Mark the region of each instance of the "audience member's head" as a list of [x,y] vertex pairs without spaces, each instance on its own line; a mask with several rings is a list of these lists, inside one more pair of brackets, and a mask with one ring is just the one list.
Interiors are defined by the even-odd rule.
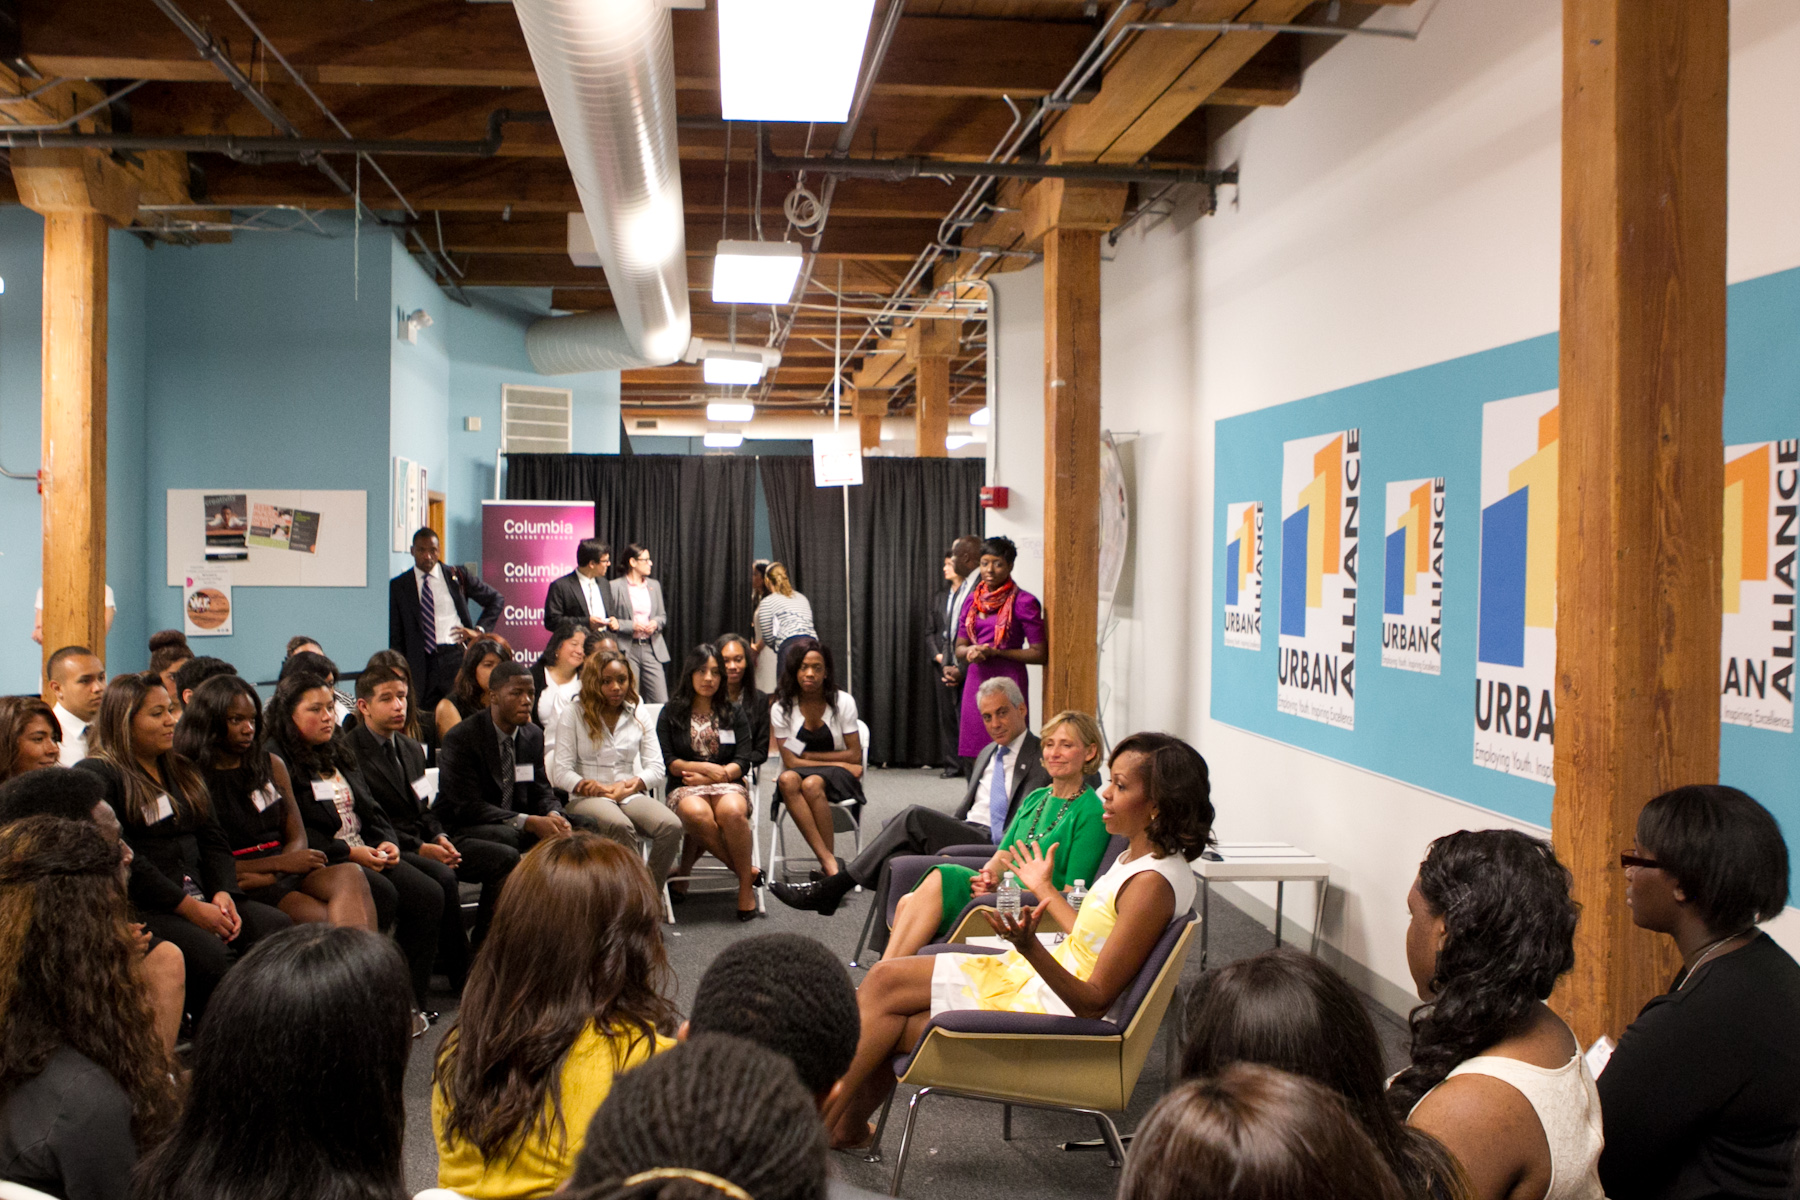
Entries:
[[1454,832],[1432,842],[1407,899],[1411,918],[1405,941],[1409,967],[1423,1004],[1413,1010],[1411,1065],[1394,1077],[1388,1100],[1402,1118],[1457,1065],[1519,1028],[1573,965],[1578,906],[1570,895],[1571,877],[1548,843],[1511,829]]
[[1724,785],[1694,785],[1673,789],[1648,802],[1637,820],[1635,859],[1654,861],[1655,866],[1633,865],[1627,872],[1627,893],[1636,925],[1659,932],[1675,933],[1685,918],[1702,926],[1714,940],[1743,932],[1782,913],[1788,898],[1789,856],[1781,828],[1771,813],[1748,794]]
[[667,996],[671,981],[662,941],[660,901],[647,868],[635,850],[594,833],[580,830],[534,845],[508,877],[487,936],[469,974],[457,1022],[440,1047],[434,1078],[447,1106],[443,1132],[476,1147],[490,1160],[528,1132],[554,1139],[575,1132],[564,1129],[557,1079],[560,1063],[588,1025],[623,1040],[618,1057],[622,1062],[631,1046],[654,1045],[656,1033],[673,1025],[674,1010]]
[[1144,805],[1150,814],[1147,836],[1158,855],[1178,855],[1191,863],[1211,843],[1214,807],[1210,799],[1209,771],[1203,757],[1186,742],[1165,733],[1137,733],[1126,738],[1114,748],[1110,761],[1110,806],[1115,810]]
[[[1073,774],[1081,776],[1092,774],[1097,770],[1104,752],[1103,736],[1096,720],[1088,714],[1075,711],[1066,711],[1056,714],[1045,721],[1039,731],[1043,750],[1048,753],[1052,738],[1064,739],[1079,750],[1081,757]],[[1050,759],[1045,757],[1045,766],[1050,768]]]
[[364,726],[383,739],[406,731],[411,713],[411,673],[401,665],[389,662],[377,664],[373,659],[357,677],[355,692],[358,715]]
[[1206,973],[1195,984],[1187,1002],[1181,1075],[1184,1080],[1216,1075],[1235,1062],[1257,1063],[1316,1081],[1339,1094],[1392,1169],[1410,1200],[1459,1194],[1461,1182],[1454,1160],[1435,1139],[1403,1124],[1387,1105],[1381,1046],[1373,1024],[1358,994],[1340,975],[1317,958],[1281,947]]
[[608,543],[597,539],[584,539],[578,544],[576,554],[576,566],[581,573],[590,577],[603,577],[611,566],[611,549]]
[[687,653],[678,674],[674,678],[669,702],[670,710],[676,719],[684,720],[691,711],[696,697],[705,697],[709,703],[715,702],[723,685],[723,671],[716,648],[708,642],[695,647]]
[[990,588],[1000,588],[1010,580],[1017,555],[1017,547],[1011,539],[1004,536],[993,536],[981,542],[979,564],[983,582]]
[[711,1033],[682,1045],[619,1077],[594,1118],[567,1193],[576,1200],[812,1200],[826,1196],[826,1141],[812,1102],[788,1062],[774,1052],[738,1038]]
[[617,651],[604,651],[584,661],[577,701],[581,708],[590,736],[600,740],[604,735],[607,717],[628,707],[635,707],[640,701],[630,663],[625,655]]
[[62,734],[60,724],[49,705],[36,696],[0,696],[0,782],[33,770],[58,764]]
[[1314,1081],[1258,1064],[1236,1063],[1213,1077],[1185,1082],[1164,1096],[1140,1125],[1127,1158],[1117,1200],[1307,1200],[1399,1200],[1404,1194],[1370,1139],[1336,1094]]
[[323,674],[302,670],[287,675],[279,683],[265,711],[265,736],[268,748],[278,754],[290,768],[322,776],[336,769],[339,759],[338,728],[335,712],[335,698],[330,679]]
[[452,688],[452,694],[464,709],[471,711],[487,705],[491,674],[500,663],[511,661],[512,653],[499,639],[485,635],[473,640],[466,648]]
[[420,735],[418,723],[418,699],[410,664],[403,652],[391,649],[382,649],[373,653],[365,666],[364,671],[392,669],[399,672],[406,685],[406,718],[401,730],[408,736],[417,739]]
[[197,656],[189,659],[178,667],[173,674],[173,685],[184,707],[191,693],[207,680],[222,675],[236,675],[237,671],[234,665],[222,659],[211,656]]
[[582,624],[572,619],[560,623],[552,633],[543,651],[538,658],[536,665],[547,670],[554,667],[575,671],[579,670],[586,654],[586,630]]
[[965,535],[958,538],[952,543],[949,553],[955,567],[956,573],[960,578],[966,579],[979,568],[983,547],[982,540],[972,535]]
[[735,633],[725,633],[714,643],[721,663],[727,695],[734,696],[742,703],[748,705],[758,697],[750,641],[742,635]]
[[318,640],[306,635],[297,635],[289,639],[286,646],[284,658],[290,658],[295,654],[302,651],[308,651],[318,654],[323,654],[322,644]]
[[829,707],[835,706],[839,690],[832,655],[828,648],[816,637],[800,637],[792,640],[781,657],[781,674],[777,684],[776,702],[779,707],[792,708],[804,699],[821,700]]
[[998,744],[1009,744],[1027,731],[1028,716],[1023,692],[1012,679],[1002,676],[995,676],[984,681],[977,689],[977,709],[990,740]]
[[263,716],[259,695],[252,684],[233,673],[209,678],[193,690],[176,730],[175,749],[204,770],[248,768],[248,790],[253,791],[269,781],[268,753],[262,748],[264,739]]
[[161,676],[165,687],[174,698],[179,698],[180,692],[175,680],[175,669],[194,657],[184,633],[176,628],[157,632],[150,637],[148,645],[150,651],[149,670]]
[[0,825],[34,816],[55,816],[65,819],[110,825],[113,839],[118,840],[118,825],[116,816],[106,802],[106,787],[102,780],[89,771],[57,767],[17,776],[0,786]]
[[[121,777],[125,811],[117,815],[149,826],[158,822],[161,799],[166,795],[179,814],[190,808],[204,814],[210,809],[206,788],[194,763],[174,751],[174,736],[177,719],[161,677],[153,672],[117,676],[107,684],[98,713],[89,731],[89,756],[111,763]],[[158,774],[153,777],[143,764],[155,762]]]
[[622,648],[617,637],[611,633],[590,628],[586,631],[585,652],[586,656],[590,657],[603,651],[618,651]]
[[496,723],[508,728],[522,726],[530,721],[535,687],[529,668],[515,661],[508,660],[495,666],[489,677],[487,691],[489,706]]
[[418,571],[429,574],[439,564],[441,551],[440,540],[435,530],[428,527],[422,527],[415,532],[410,542],[410,551]]
[[752,581],[753,599],[759,601],[768,594],[769,590],[766,577],[766,571],[770,560],[758,559],[752,562]]
[[953,555],[947,554],[943,558],[942,573],[944,580],[948,583],[954,584],[959,578],[957,572]]
[[650,550],[645,546],[636,542],[630,542],[627,548],[627,571],[641,577],[649,576],[653,568],[653,560]]
[[231,1200],[304,1196],[404,1200],[408,1195],[403,1176],[404,1079],[412,1028],[412,991],[404,961],[391,940],[365,930],[304,923],[263,939],[228,974],[213,996],[195,1042],[188,1103],[171,1137],[141,1164],[131,1193],[136,1200]]
[[81,721],[92,721],[97,713],[106,684],[105,668],[102,660],[86,647],[70,645],[55,650],[46,661],[46,676],[52,701]]
[[766,585],[769,591],[785,596],[792,596],[795,590],[785,565],[777,561],[770,561],[765,570]]
[[688,1035],[725,1034],[746,1039],[781,1055],[792,1063],[801,1082],[822,1109],[853,1060],[860,1032],[860,1018],[854,986],[838,957],[817,940],[793,934],[773,934],[742,939],[731,944],[711,962],[700,981],[685,1030]]
[[92,823],[35,815],[0,826],[0,1095],[41,1074],[55,1052],[67,1046],[104,1070],[130,1099],[133,1132],[140,1147],[151,1143],[176,1115],[169,1063],[155,1029],[145,986],[135,970],[141,955],[127,924],[132,917],[120,879],[121,849]]
[[325,676],[330,684],[334,687],[339,677],[338,665],[323,653],[306,650],[298,650],[289,656],[283,663],[278,673],[278,682],[296,673],[307,673]]

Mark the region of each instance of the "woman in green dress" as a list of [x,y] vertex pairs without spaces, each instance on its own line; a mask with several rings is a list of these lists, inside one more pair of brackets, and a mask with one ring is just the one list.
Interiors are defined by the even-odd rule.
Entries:
[[884,960],[913,955],[934,938],[947,934],[956,918],[972,897],[997,891],[1005,872],[1014,868],[1014,853],[1036,844],[1038,853],[1052,861],[1051,887],[1025,901],[1027,907],[1047,898],[1051,888],[1060,894],[1075,880],[1095,881],[1110,838],[1104,826],[1101,799],[1084,780],[1098,766],[1102,753],[1100,730],[1092,717],[1078,712],[1062,712],[1046,721],[1041,734],[1041,758],[1052,784],[1027,795],[1010,818],[998,850],[979,871],[951,862],[928,870],[914,890],[899,901]]

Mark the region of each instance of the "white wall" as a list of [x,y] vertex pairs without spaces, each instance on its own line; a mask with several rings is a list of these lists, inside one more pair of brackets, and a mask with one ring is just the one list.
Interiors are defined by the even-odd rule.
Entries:
[[[1381,15],[1387,24],[1414,25],[1429,7],[1429,21],[1417,42],[1348,38],[1308,71],[1300,96],[1285,107],[1259,110],[1221,139],[1215,165],[1240,164],[1242,187],[1222,190],[1218,214],[1200,219],[1192,201],[1158,229],[1127,232],[1102,272],[1103,424],[1138,435],[1122,451],[1133,488],[1133,538],[1119,604],[1121,621],[1100,666],[1110,734],[1160,727],[1194,739],[1212,766],[1221,838],[1290,840],[1334,863],[1324,929],[1333,956],[1360,986],[1398,1011],[1411,1002],[1403,951],[1406,891],[1428,841],[1453,829],[1517,825],[1498,815],[1214,722],[1209,715],[1213,422],[1239,414],[1554,331],[1558,320],[1561,57],[1559,0],[1443,0]],[[1800,97],[1800,9],[1785,0],[1733,0],[1729,277],[1734,281],[1800,265],[1800,223],[1792,219],[1792,198],[1800,188],[1800,144],[1792,135]],[[1020,559],[1020,582],[1042,582],[1042,274],[1037,268],[999,280],[996,331],[998,378],[993,481],[1014,487],[1012,508],[988,524],[1039,550]],[[1791,909],[1775,931],[1791,947],[1800,947],[1800,914]],[[1289,896],[1289,911],[1310,924],[1309,901]]]

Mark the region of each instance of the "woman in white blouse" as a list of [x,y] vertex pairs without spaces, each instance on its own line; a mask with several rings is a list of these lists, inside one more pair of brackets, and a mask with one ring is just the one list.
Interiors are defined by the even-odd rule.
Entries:
[[839,868],[833,849],[832,805],[852,800],[859,806],[866,801],[862,790],[863,756],[855,701],[836,684],[829,650],[816,638],[801,637],[787,651],[771,716],[771,754],[779,752],[783,769],[777,780],[779,796],[792,814],[797,828],[819,859],[824,876],[836,875]]
[[660,890],[682,845],[683,829],[680,819],[652,794],[665,780],[664,760],[652,726],[640,713],[628,659],[616,650],[602,651],[586,659],[581,672],[579,692],[556,718],[556,740],[548,771],[552,785],[569,793],[567,811],[595,818],[604,834],[635,849],[640,833],[653,842],[648,865]]
[[532,669],[537,695],[534,707],[536,722],[546,733],[545,755],[547,763],[553,756],[557,738],[558,716],[568,707],[580,688],[580,672],[585,659],[586,631],[572,620],[559,624]]

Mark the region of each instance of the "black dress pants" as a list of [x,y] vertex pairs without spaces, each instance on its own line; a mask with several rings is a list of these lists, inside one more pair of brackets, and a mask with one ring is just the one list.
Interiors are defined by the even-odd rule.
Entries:
[[[522,856],[541,840],[534,834],[510,824],[485,824],[467,826],[447,831],[453,842],[464,854],[467,862],[468,849],[463,846],[464,838],[501,845],[510,849]],[[564,816],[574,828],[600,833],[604,832],[594,818],[565,811]]]
[[231,964],[263,938],[290,926],[292,920],[280,909],[241,897],[234,898],[242,923],[239,936],[230,944],[174,912],[141,914],[146,927],[157,936],[176,945],[184,955],[186,975],[186,1008],[197,1028],[211,996]]
[[420,693],[417,703],[417,709],[423,723],[435,729],[432,715],[437,702],[450,694],[463,661],[463,648],[446,644],[427,654],[425,678],[419,682]]
[[445,974],[455,988],[460,989],[466,979],[471,958],[471,940],[465,928],[459,882],[480,883],[481,892],[473,945],[478,946],[485,934],[502,885],[519,858],[518,851],[491,841],[469,839],[457,848],[464,858],[455,869],[418,853],[403,852],[402,859],[432,879],[444,894],[435,969]]
[[375,905],[380,926],[384,931],[392,929],[396,940],[407,960],[417,1003],[423,1008],[436,958],[446,894],[438,881],[406,860],[403,854],[402,861],[382,871],[363,868]]
[[934,854],[949,846],[990,842],[992,834],[988,828],[958,819],[951,815],[928,807],[915,805],[909,807],[887,822],[881,830],[847,866],[850,876],[863,887],[873,887],[879,882],[882,867],[889,859],[902,855]]
[[934,693],[936,697],[941,766],[947,770],[957,770],[967,777],[969,761],[958,755],[963,684],[945,685],[940,680],[934,684]]

